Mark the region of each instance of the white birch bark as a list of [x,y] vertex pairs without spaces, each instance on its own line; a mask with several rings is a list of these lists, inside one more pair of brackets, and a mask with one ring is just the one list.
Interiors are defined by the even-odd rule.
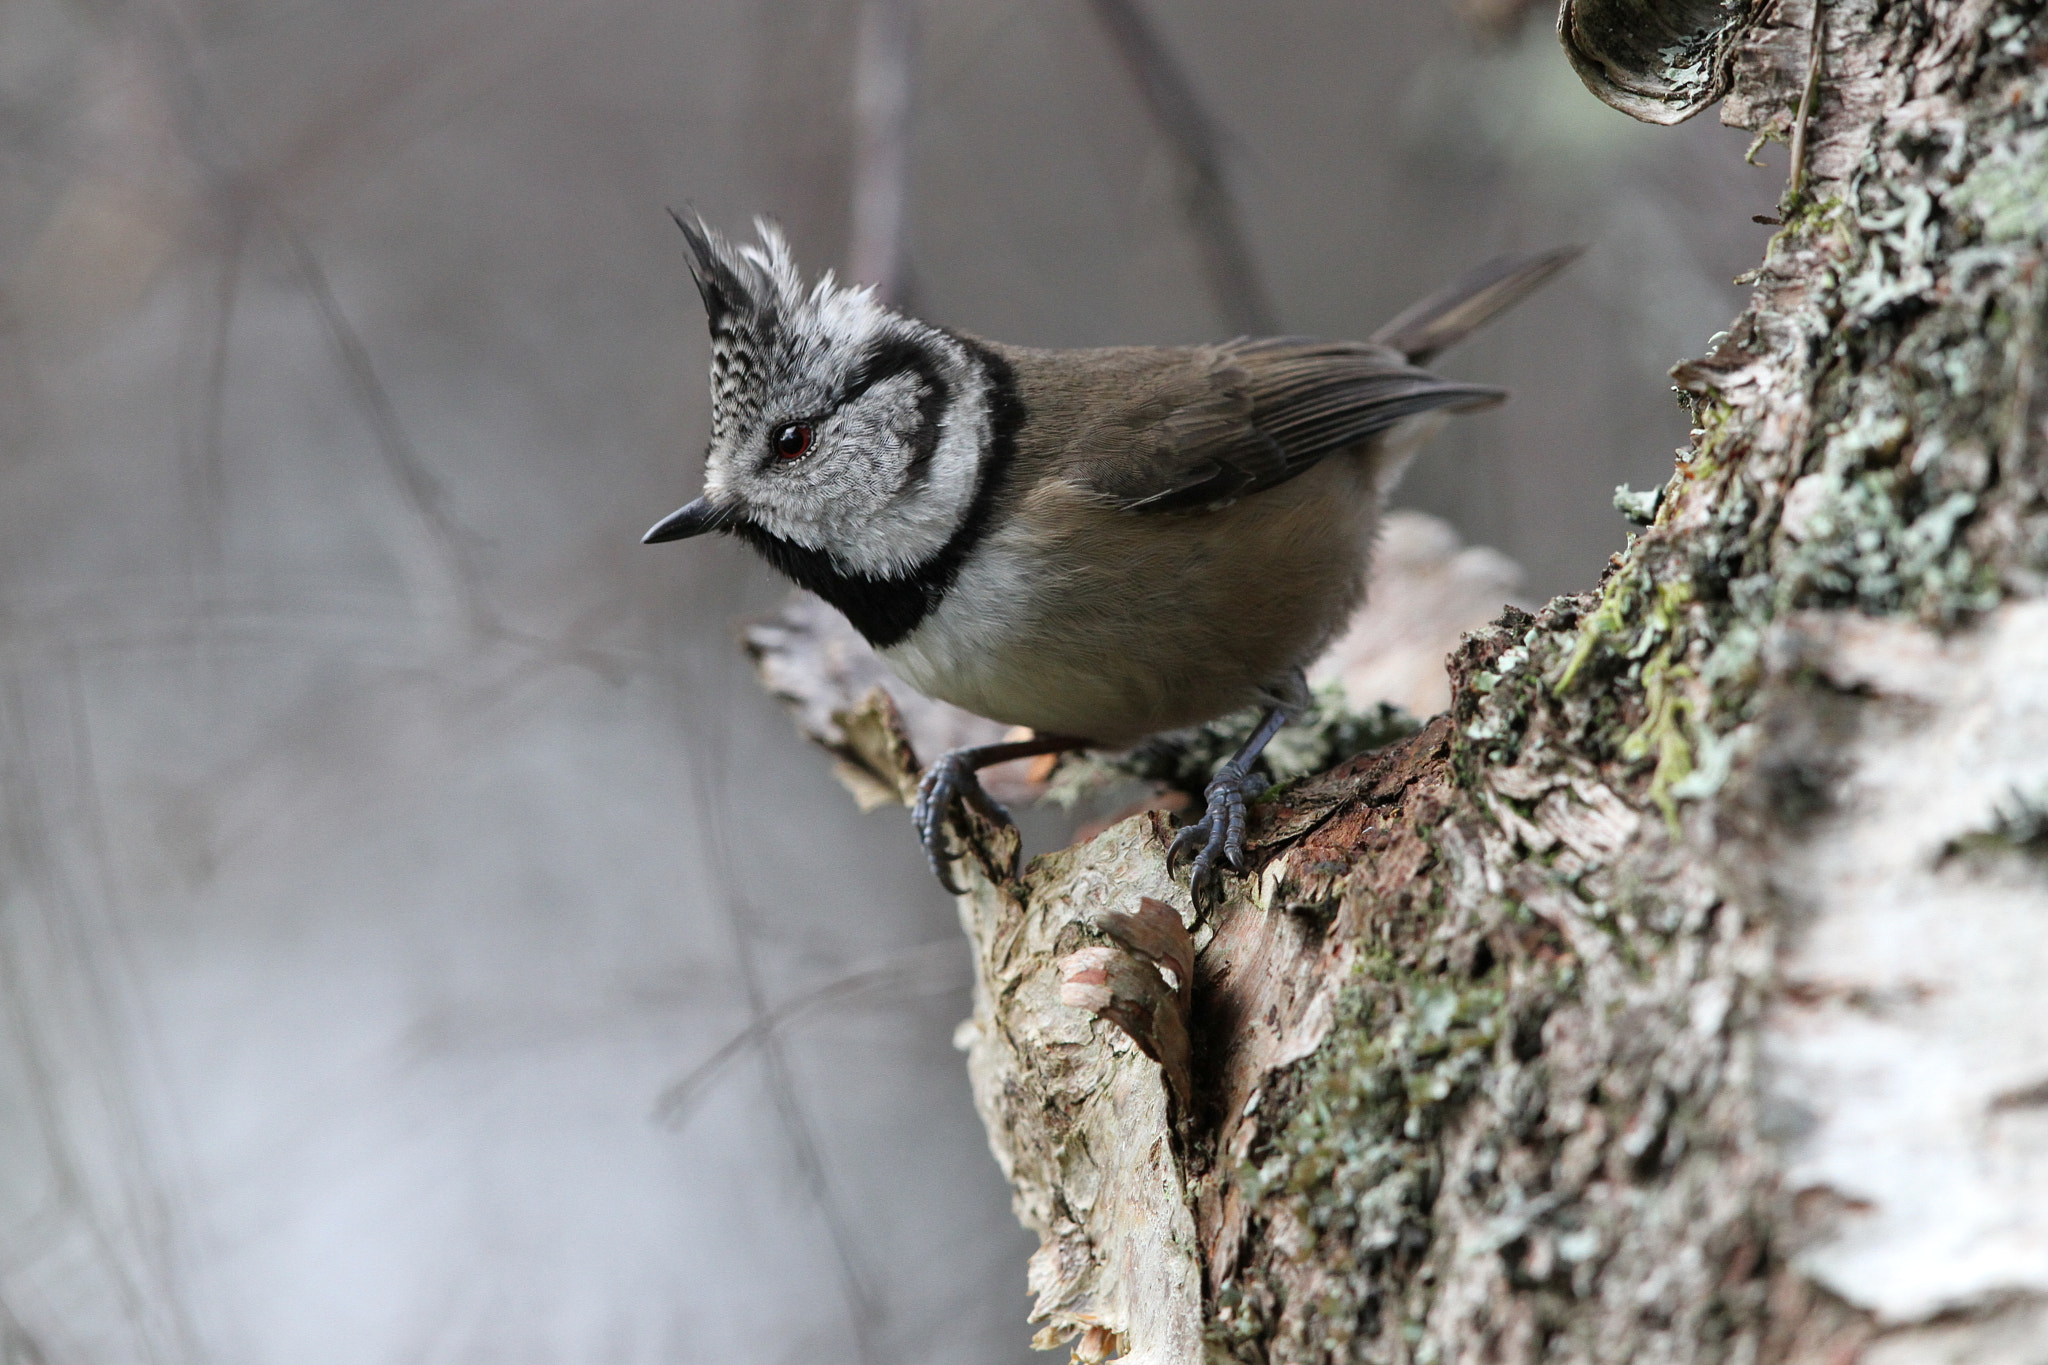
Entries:
[[[2048,1345],[2048,718],[2048,448],[2038,376],[2048,284],[2048,18],[2022,0],[1568,1],[1560,23],[1571,58],[1596,94],[1639,118],[1673,123],[1725,98],[1722,117],[1790,143],[1793,181],[1750,308],[1677,375],[1696,430],[1641,533],[1595,591],[1504,615],[1451,658],[1452,707],[1415,737],[1275,793],[1252,819],[1252,872],[1200,914],[1162,867],[1169,820],[1151,811],[1012,875],[1010,836],[974,815],[959,830],[978,849],[962,911],[980,965],[976,1015],[961,1031],[980,1107],[1023,1218],[1044,1240],[1032,1273],[1045,1345],[1069,1338],[1086,1361],[2038,1361]],[[878,703],[840,712],[841,750],[883,790],[912,781],[910,751]],[[1191,933],[1193,991],[1184,1007],[1154,930],[1133,929],[1145,896],[1173,906]]]

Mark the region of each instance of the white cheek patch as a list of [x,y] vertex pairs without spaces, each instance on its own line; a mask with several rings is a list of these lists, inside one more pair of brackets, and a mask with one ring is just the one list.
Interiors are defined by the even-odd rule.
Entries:
[[877,505],[903,486],[924,421],[920,405],[927,390],[918,374],[907,372],[880,383],[825,425],[821,432],[817,458],[821,463],[821,485],[850,481]]
[[987,440],[986,385],[976,365],[950,353],[941,371],[948,397],[938,416],[938,436],[930,458],[917,478],[911,468],[924,418],[918,407],[922,384],[915,376],[905,375],[900,397],[888,407],[890,432],[879,447],[888,453],[877,470],[882,480],[875,502],[857,510],[849,504],[836,510],[832,550],[849,568],[880,577],[900,577],[939,554],[967,517],[978,487]]
[[967,517],[977,489],[987,435],[986,384],[977,366],[941,342],[939,373],[947,401],[939,411],[937,439],[921,471],[914,471],[925,423],[926,381],[914,371],[889,378],[820,426],[814,453],[787,467],[750,468],[744,458],[726,464],[726,478],[710,480],[713,489],[729,488],[747,508],[749,517],[769,533],[810,549],[827,549],[846,570],[879,578],[904,578],[941,551]]
[[[774,295],[774,356],[750,357],[745,376],[760,387],[743,406],[738,393],[724,393],[719,421],[706,474],[706,494],[737,510],[765,532],[804,549],[824,550],[848,573],[887,579],[908,578],[940,554],[970,516],[989,442],[988,376],[964,345],[947,334],[896,314],[863,289],[842,289],[827,274],[807,295],[779,237],[768,232],[761,247],[741,250]],[[771,458],[770,428],[805,419],[817,426],[812,452],[787,464]],[[835,412],[827,413],[867,363],[896,369]],[[736,359],[728,379],[741,383]]]

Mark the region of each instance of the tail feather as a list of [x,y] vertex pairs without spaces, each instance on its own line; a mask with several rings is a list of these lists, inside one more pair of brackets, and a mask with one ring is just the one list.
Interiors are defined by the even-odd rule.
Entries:
[[1420,364],[1460,341],[1478,327],[1527,296],[1578,257],[1585,248],[1575,245],[1540,252],[1503,255],[1474,269],[1404,311],[1374,334],[1371,340],[1403,353],[1411,363]]

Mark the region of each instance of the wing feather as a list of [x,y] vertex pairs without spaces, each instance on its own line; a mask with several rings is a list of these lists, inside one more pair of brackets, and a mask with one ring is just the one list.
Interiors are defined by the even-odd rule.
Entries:
[[1083,480],[1126,512],[1157,512],[1220,506],[1294,478],[1329,455],[1358,447],[1402,422],[1437,409],[1488,406],[1505,396],[1499,389],[1444,381],[1410,365],[1400,353],[1386,346],[1305,338],[1244,339],[1183,354],[1188,359],[1134,397],[1119,439],[1092,440]]

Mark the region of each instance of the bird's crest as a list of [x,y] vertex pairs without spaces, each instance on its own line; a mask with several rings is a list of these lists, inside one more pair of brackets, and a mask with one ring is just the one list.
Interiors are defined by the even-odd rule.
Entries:
[[771,367],[798,368],[837,347],[871,334],[891,313],[867,287],[841,286],[829,270],[808,288],[780,229],[765,217],[754,220],[758,243],[736,244],[700,220],[670,211],[690,247],[692,275],[705,306],[710,330],[714,445],[756,418]]

